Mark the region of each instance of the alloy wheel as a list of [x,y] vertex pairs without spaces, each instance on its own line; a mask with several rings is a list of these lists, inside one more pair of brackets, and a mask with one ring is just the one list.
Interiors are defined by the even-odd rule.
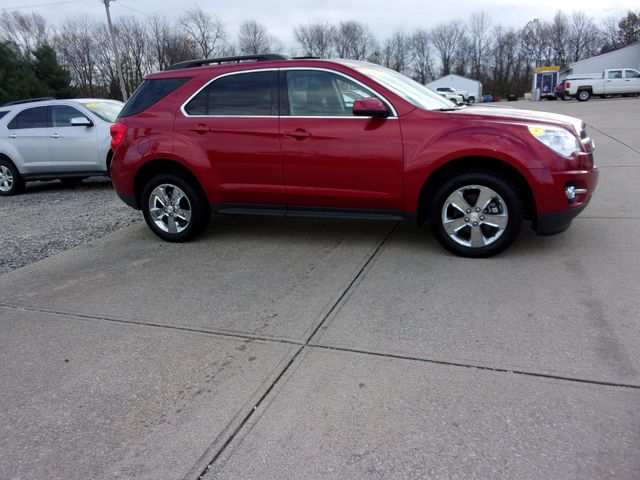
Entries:
[[9,168],[4,165],[0,165],[0,191],[5,192],[9,192],[13,186],[14,182],[14,178],[12,173]]
[[175,185],[167,183],[163,183],[154,188],[149,197],[149,214],[153,222],[162,232],[175,234],[183,232],[189,226],[192,216],[192,208],[191,203],[188,197],[182,189]]
[[509,215],[506,203],[498,193],[489,187],[480,185],[468,185],[457,189],[448,196],[442,207],[441,216],[444,229],[449,238],[460,245],[473,248],[482,248],[490,245],[497,241],[504,233],[508,225]]

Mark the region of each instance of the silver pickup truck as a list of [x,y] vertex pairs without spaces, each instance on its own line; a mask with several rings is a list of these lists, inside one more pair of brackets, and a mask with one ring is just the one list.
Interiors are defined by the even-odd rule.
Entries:
[[640,71],[629,68],[606,69],[601,75],[593,74],[595,78],[568,79],[564,81],[564,95],[574,97],[579,101],[587,101],[594,95],[604,96],[609,95],[627,95],[640,94]]

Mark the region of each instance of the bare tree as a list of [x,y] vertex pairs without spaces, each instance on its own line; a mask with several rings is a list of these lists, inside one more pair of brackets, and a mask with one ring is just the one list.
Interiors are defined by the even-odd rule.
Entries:
[[569,34],[570,28],[568,18],[562,11],[558,10],[550,26],[551,38],[554,52],[553,63],[562,67],[566,66],[567,55],[567,51],[569,43]]
[[205,59],[222,52],[225,46],[226,36],[226,31],[224,23],[218,17],[207,14],[200,7],[196,7],[186,11],[179,21],[188,37],[195,43],[198,49],[198,53]]
[[96,37],[98,26],[94,21],[86,17],[79,17],[75,19],[68,19],[60,26],[60,32],[55,38],[54,43],[63,65],[70,71],[74,84],[80,88],[81,95],[96,96],[99,90],[97,65],[98,61],[96,54],[103,49],[98,43]]
[[465,27],[459,22],[454,20],[447,24],[440,24],[433,28],[431,32],[431,37],[433,45],[439,55],[441,64],[441,71],[442,75],[450,74],[453,69],[454,63],[459,52],[459,47],[465,36]]
[[294,35],[301,46],[306,56],[313,56],[321,58],[328,58],[332,56],[333,50],[333,40],[335,33],[335,27],[328,23],[323,22],[313,23],[305,25],[300,25],[294,29]]
[[238,38],[238,48],[241,53],[252,55],[271,52],[280,48],[280,44],[276,38],[269,34],[266,27],[254,20],[247,20],[240,27]]
[[488,52],[491,47],[491,21],[487,15],[483,12],[476,12],[471,15],[469,23],[469,34],[470,72],[472,77],[479,80],[485,77]]
[[409,68],[410,58],[410,38],[400,31],[398,31],[385,41],[382,53],[382,59],[383,65],[387,67],[402,73],[406,72]]
[[409,40],[409,48],[411,60],[411,65],[413,69],[413,78],[425,85],[434,76],[431,43],[427,31],[423,29],[417,29],[411,36]]
[[41,15],[34,12],[24,14],[17,11],[10,12],[4,10],[0,17],[0,38],[15,43],[25,55],[30,55],[31,52],[43,44],[48,42],[49,36],[45,18]]
[[570,48],[569,57],[569,61],[573,62],[595,55],[601,45],[601,34],[596,27],[592,19],[582,12],[578,11],[572,14],[569,20],[569,44]]
[[367,25],[356,21],[344,21],[339,24],[335,31],[333,39],[336,52],[339,58],[346,58],[358,60],[365,60],[376,48],[376,42],[373,34]]

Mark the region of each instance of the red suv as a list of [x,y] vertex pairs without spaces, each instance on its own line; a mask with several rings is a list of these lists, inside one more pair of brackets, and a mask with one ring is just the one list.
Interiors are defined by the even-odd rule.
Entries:
[[122,111],[112,130],[112,179],[118,195],[129,205],[142,211],[151,231],[167,241],[186,241],[203,231],[213,214],[281,215],[331,218],[404,219],[420,223],[428,220],[441,244],[458,255],[486,258],[505,249],[517,236],[522,220],[530,220],[533,228],[541,235],[558,233],[568,228],[573,218],[585,208],[596,186],[598,174],[593,161],[593,144],[586,135],[583,122],[568,116],[491,106],[457,106],[418,83],[398,73],[375,64],[345,60],[293,59],[276,54],[183,62],[146,78]]

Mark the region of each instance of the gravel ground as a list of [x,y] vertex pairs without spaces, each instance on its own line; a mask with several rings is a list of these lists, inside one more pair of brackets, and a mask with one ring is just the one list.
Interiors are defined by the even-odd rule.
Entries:
[[9,197],[0,197],[0,216],[4,224],[0,231],[0,274],[16,269],[73,247],[85,245],[107,234],[142,220],[142,214],[125,205],[115,194],[109,179],[100,177],[87,179],[77,186],[64,186],[58,181],[27,183],[25,194]]

